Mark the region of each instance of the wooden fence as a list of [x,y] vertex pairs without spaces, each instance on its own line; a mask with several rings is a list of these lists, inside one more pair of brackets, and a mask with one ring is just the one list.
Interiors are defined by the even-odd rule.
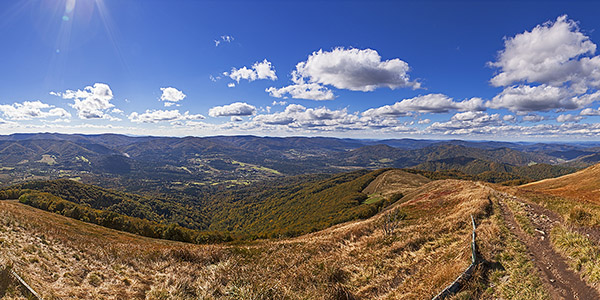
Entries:
[[[26,283],[13,269],[9,267],[0,268],[0,274],[3,276],[0,276],[0,280],[8,282],[3,283],[4,288],[8,287],[11,281],[15,283],[19,287],[23,294],[25,296],[29,299],[43,300],[41,296]],[[6,291],[0,291],[1,293]]]
[[459,275],[454,282],[453,282],[432,299],[433,300],[441,300],[446,298],[458,292],[463,284],[469,280],[475,268],[477,262],[476,245],[476,227],[474,219],[471,214],[472,226],[473,227],[472,234],[472,239],[471,246],[472,258],[471,263],[464,272]]

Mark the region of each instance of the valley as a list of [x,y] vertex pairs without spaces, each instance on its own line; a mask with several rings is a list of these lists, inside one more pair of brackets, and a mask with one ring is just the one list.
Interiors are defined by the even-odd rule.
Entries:
[[[125,173],[90,169],[76,177],[64,176],[20,179],[0,189],[0,219],[0,264],[11,268],[45,299],[191,299],[431,299],[454,281],[471,262],[471,215],[476,223],[476,265],[471,277],[460,282],[460,289],[450,299],[591,299],[599,296],[600,271],[596,263],[600,257],[600,203],[595,192],[599,184],[596,165],[577,171],[573,164],[524,163],[535,157],[551,160],[549,154],[523,154],[518,150],[488,147],[470,153],[460,145],[440,145],[432,151],[431,143],[419,150],[412,140],[412,150],[401,150],[390,146],[344,151],[350,154],[336,163],[360,170],[341,172],[326,167],[308,172],[288,172],[277,166],[245,161],[240,157],[224,159],[217,163],[209,159],[206,166],[215,172],[243,177],[250,173],[266,177],[248,177],[243,184],[239,178],[217,184],[190,184],[199,169],[186,167],[168,180],[180,180],[182,186],[159,187],[164,180],[145,179],[143,169],[136,169],[135,154],[127,158],[132,167]],[[409,154],[434,158],[411,168],[373,168],[375,159],[382,164],[397,163]],[[39,159],[33,155],[30,159],[48,168],[62,166],[62,155],[44,154]],[[10,300],[25,296],[15,282],[5,281],[1,293]],[[543,178],[561,176],[536,181],[526,173],[532,172]],[[2,171],[16,170],[24,157],[17,157],[19,163]],[[104,158],[89,159],[88,168]],[[93,181],[107,179],[104,184],[95,185]],[[155,158],[157,164],[168,158]],[[199,165],[200,158],[191,161]]]
[[331,174],[360,169],[408,168],[426,171],[456,170],[471,176],[480,176],[474,179],[495,182],[519,181],[524,182],[564,175],[599,162],[594,156],[600,149],[599,145],[591,143],[571,144],[516,143],[500,142],[417,140],[411,139],[385,140],[362,140],[352,139],[293,137],[282,138],[247,136],[185,137],[135,137],[111,134],[93,135],[74,135],[39,133],[0,136],[0,185],[8,185],[26,181],[68,178],[83,182],[137,193],[162,191],[166,193],[204,189],[217,186],[232,187],[294,175],[321,173]]
[[0,178],[0,300],[580,300],[600,300],[600,55],[598,49],[600,1],[388,1],[279,1],[16,0],[0,2]]

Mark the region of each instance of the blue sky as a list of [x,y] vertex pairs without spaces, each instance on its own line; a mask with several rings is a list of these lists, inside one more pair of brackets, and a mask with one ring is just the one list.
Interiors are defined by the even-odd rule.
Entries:
[[300,135],[372,138],[443,138],[521,140],[598,140],[600,135],[600,59],[596,45],[600,42],[599,4],[592,1],[342,1],[280,1],[28,0],[0,2],[0,88],[0,133],[7,134],[17,132],[113,133],[185,136],[189,135],[246,134],[284,136]]

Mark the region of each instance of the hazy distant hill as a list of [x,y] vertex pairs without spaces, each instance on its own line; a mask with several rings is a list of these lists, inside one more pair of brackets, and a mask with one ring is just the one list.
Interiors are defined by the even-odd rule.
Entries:
[[[584,167],[598,160],[595,145],[561,144],[541,144],[482,141],[394,139],[380,140],[367,140],[318,137],[286,137],[228,136],[196,137],[137,137],[112,134],[93,135],[40,133],[0,136],[0,184],[4,185],[28,180],[67,178],[80,178],[85,182],[136,192],[144,191],[197,189],[215,184],[238,185],[284,176],[317,173],[334,173],[365,168],[374,169],[391,167],[398,168],[418,167],[425,170],[460,170],[469,174],[480,172],[508,172],[522,177],[519,167],[537,164],[555,164],[567,162],[572,167]],[[531,174],[524,177],[535,179],[564,174],[564,170],[574,170],[556,167],[540,175]]]

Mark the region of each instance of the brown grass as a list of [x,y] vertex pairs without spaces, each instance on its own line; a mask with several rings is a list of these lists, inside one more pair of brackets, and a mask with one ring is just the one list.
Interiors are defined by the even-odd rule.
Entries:
[[362,192],[368,195],[383,197],[389,199],[392,195],[400,193],[400,194],[404,194],[417,188],[422,186],[431,181],[431,180],[421,175],[408,173],[400,170],[390,170],[381,174],[366,187]]
[[600,164],[598,164],[577,172],[556,178],[547,179],[523,185],[521,187],[525,189],[529,189],[542,192],[553,195],[564,197],[569,199],[600,204]]
[[[371,219],[343,224],[318,232],[292,239],[258,241],[241,245],[195,245],[145,238],[104,228],[45,212],[10,201],[0,201],[0,257],[5,257],[30,284],[47,299],[188,299],[192,298],[207,299],[419,299],[430,298],[455,279],[470,264],[471,214],[479,221],[485,220],[490,209],[489,194],[473,182],[445,180],[430,183],[407,194],[402,204],[395,205]],[[407,217],[398,221],[397,228],[392,235],[384,235],[381,225],[384,215],[399,210]]]

